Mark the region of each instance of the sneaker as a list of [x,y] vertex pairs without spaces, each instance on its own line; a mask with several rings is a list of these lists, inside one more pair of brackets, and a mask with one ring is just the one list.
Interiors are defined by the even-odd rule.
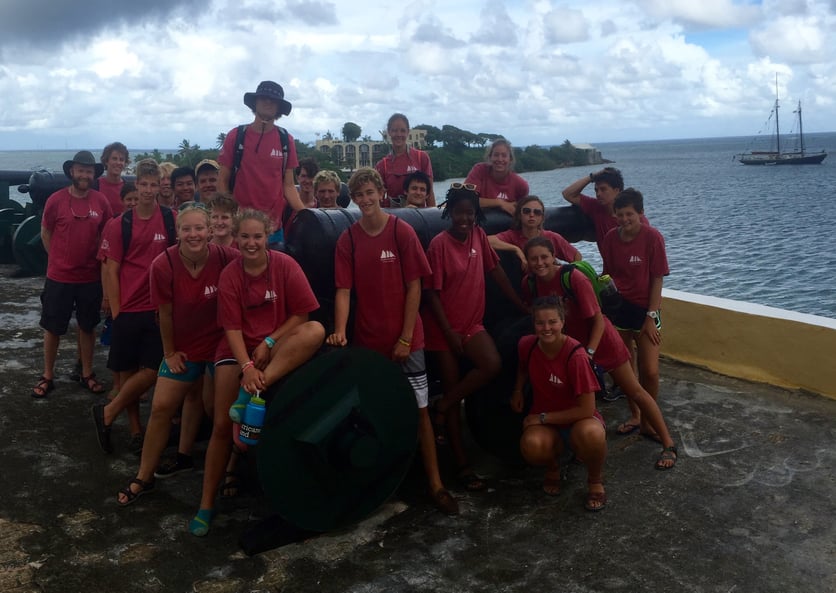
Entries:
[[129,449],[135,456],[140,457],[142,453],[144,438],[141,433],[132,436],[129,443]]
[[178,453],[175,458],[161,463],[153,475],[157,478],[166,478],[188,471],[194,470],[194,462],[192,457]]
[[604,401],[611,402],[616,401],[619,399],[627,397],[626,396],[618,385],[614,386],[605,393],[602,398]]

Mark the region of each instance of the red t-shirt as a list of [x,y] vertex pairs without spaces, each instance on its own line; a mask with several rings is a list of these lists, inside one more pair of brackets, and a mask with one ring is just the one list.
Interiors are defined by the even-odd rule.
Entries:
[[[353,340],[356,345],[372,349],[389,358],[403,328],[406,293],[405,284],[430,274],[430,267],[417,235],[410,225],[391,215],[381,234],[370,236],[357,222],[341,234],[336,246],[335,257],[335,288],[355,289],[356,298]],[[421,318],[417,315],[411,343],[411,351],[419,350],[424,347],[424,333]]]
[[98,179],[99,191],[106,196],[114,216],[117,216],[124,211],[124,205],[121,198],[121,191],[125,181],[121,179],[118,183],[113,183],[107,180],[105,176]]
[[[611,230],[618,227],[618,222],[616,217],[610,213],[608,209],[599,202],[596,198],[581,194],[580,199],[579,206],[584,213],[592,220],[595,227],[596,237],[596,243],[601,254],[602,252],[602,246],[604,238]],[[651,225],[643,213],[640,218],[643,225]]]
[[490,175],[490,165],[486,163],[477,163],[470,171],[465,182],[475,184],[481,198],[505,200],[511,202],[515,202],[529,195],[529,184],[517,173],[510,171],[501,182],[496,180]]
[[[269,215],[276,229],[281,228],[286,199],[284,193],[283,161],[287,158],[286,174],[291,175],[298,162],[293,136],[288,134],[288,155],[283,154],[279,132],[276,126],[263,135],[247,126],[244,139],[244,148],[239,170],[235,179],[233,194],[240,207],[257,209]],[[237,128],[233,128],[228,133],[218,156],[218,163],[232,170],[236,146]]]
[[235,249],[209,244],[209,258],[197,277],[193,277],[183,263],[176,245],[169,247],[165,253],[158,255],[152,263],[150,276],[152,304],[156,307],[165,304],[172,304],[173,335],[176,350],[184,352],[190,361],[213,361],[217,347],[223,335],[223,329],[217,324],[218,285],[220,274],[226,264],[236,259],[240,255]]
[[622,240],[617,228],[608,233],[601,246],[604,273],[612,277],[621,295],[631,303],[645,308],[649,307],[650,290],[652,278],[667,276],[669,271],[665,248],[664,239],[660,232],[651,226],[643,224],[637,236],[631,241],[627,242]]
[[386,195],[382,203],[383,208],[392,206],[389,198],[396,198],[405,193],[403,186],[406,176],[416,171],[422,171],[432,179],[433,175],[431,162],[427,153],[418,149],[407,147],[407,152],[396,156],[393,152],[383,158],[374,167],[382,177],[386,190]]
[[[533,402],[529,414],[535,414],[566,410],[576,406],[578,397],[585,393],[596,392],[600,387],[587,355],[577,340],[567,336],[561,349],[553,359],[549,359],[543,351],[536,344],[537,338],[534,334],[522,337],[518,344],[518,357],[521,370],[527,370],[533,393]],[[602,421],[602,418],[596,409],[594,416]],[[560,428],[568,428],[572,424],[560,424]]]
[[[443,310],[453,331],[467,338],[485,329],[482,324],[485,308],[485,274],[495,268],[499,261],[497,254],[490,245],[483,229],[476,226],[464,242],[457,241],[449,232],[438,233],[431,241],[427,252],[432,274],[424,282],[424,287],[438,291]],[[425,307],[422,312],[426,330],[427,350],[445,350],[449,348],[440,326],[429,308]]]
[[[561,274],[559,270],[551,281],[543,282],[540,278],[536,278],[536,296],[555,296],[561,299],[565,310],[565,321],[563,333],[587,346],[594,316],[600,309],[592,284],[584,274],[577,270],[572,270],[569,279],[575,298],[569,298],[561,283]],[[630,354],[610,320],[604,316],[604,331],[593,358],[594,362],[607,371],[614,369],[630,359]],[[529,304],[534,300],[527,275],[522,282],[523,300]]]
[[134,312],[153,311],[156,307],[152,304],[150,294],[150,273],[151,265],[155,258],[169,246],[167,233],[159,205],[155,204],[152,216],[147,219],[141,219],[135,209],[132,218],[131,240],[127,253],[123,253],[122,220],[124,213],[107,224],[99,252],[99,260],[110,259],[119,263],[120,312]]
[[[555,256],[559,259],[567,262],[571,262],[577,260],[580,253],[568,241],[559,234],[555,232],[547,230],[541,230],[541,236],[550,240],[554,248]],[[495,235],[499,240],[514,245],[523,250],[528,240],[519,229],[509,229]]]
[[[225,331],[232,330],[241,330],[247,350],[250,354],[263,339],[285,323],[290,316],[307,314],[319,308],[319,304],[300,266],[292,257],[277,251],[268,251],[268,265],[265,271],[255,278],[245,272],[240,258],[223,270],[219,280],[218,322]],[[234,357],[225,336],[218,345],[215,361]]]
[[68,283],[88,283],[101,281],[100,264],[97,258],[99,240],[108,221],[112,219],[110,207],[105,196],[98,191],[90,190],[86,198],[82,199],[73,198],[66,187],[55,192],[48,198],[44,208],[41,225],[51,233],[50,247],[47,268],[47,277],[57,282]]

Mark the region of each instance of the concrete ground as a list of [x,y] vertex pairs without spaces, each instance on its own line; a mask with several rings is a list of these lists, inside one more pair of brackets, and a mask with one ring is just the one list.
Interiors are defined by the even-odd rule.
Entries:
[[[224,507],[206,539],[191,537],[185,527],[199,500],[201,474],[196,472],[158,481],[156,491],[125,510],[116,506],[115,493],[133,476],[139,462],[127,449],[128,436],[123,421],[114,429],[116,452],[106,457],[98,447],[88,409],[95,398],[67,379],[74,360],[74,337],[61,344],[57,388],[44,402],[29,397],[41,365],[38,296],[43,279],[0,279],[0,368],[3,377],[0,394],[0,592],[91,592],[359,592],[478,591],[809,593],[836,591],[836,401],[726,378],[686,366],[662,364],[662,407],[681,452],[675,470],[663,473],[652,468],[659,446],[640,436],[611,437],[605,478],[609,501],[604,511],[594,514],[582,510],[585,476],[582,466],[570,465],[559,497],[542,495],[540,471],[508,467],[475,449],[476,468],[490,479],[490,490],[470,495],[448,478],[463,512],[457,517],[442,516],[428,504],[418,477],[411,475],[394,498],[359,526],[248,557],[242,553],[237,540],[251,521],[268,511],[255,486]],[[624,400],[600,406],[611,429],[627,414]],[[106,377],[103,351],[96,353],[99,377]]]

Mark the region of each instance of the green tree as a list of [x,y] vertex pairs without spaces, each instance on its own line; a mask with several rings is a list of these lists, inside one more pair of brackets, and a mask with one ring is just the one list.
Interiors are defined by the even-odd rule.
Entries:
[[216,139],[216,147],[220,149],[223,145],[226,139],[226,133],[222,132],[220,133],[219,133]]
[[361,135],[362,131],[360,126],[355,123],[351,122],[346,122],[342,129],[342,135],[345,142],[353,142],[357,140]]

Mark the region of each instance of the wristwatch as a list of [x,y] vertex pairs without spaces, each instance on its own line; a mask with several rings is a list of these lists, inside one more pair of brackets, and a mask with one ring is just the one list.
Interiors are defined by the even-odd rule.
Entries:
[[596,350],[592,348],[586,348],[586,351],[590,357],[594,356]]
[[651,318],[655,321],[659,319],[659,311],[657,310],[653,310],[651,311],[647,311],[647,316]]
[[545,412],[541,412],[539,415],[540,424],[545,424],[546,422],[546,414]]

